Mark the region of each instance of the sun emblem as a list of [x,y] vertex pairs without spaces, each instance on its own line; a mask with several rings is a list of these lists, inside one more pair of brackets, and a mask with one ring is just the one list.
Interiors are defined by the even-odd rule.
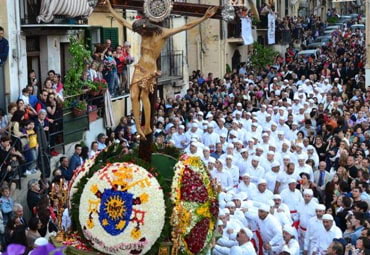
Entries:
[[113,196],[108,199],[105,204],[105,211],[108,216],[113,220],[117,220],[123,217],[124,216],[125,208],[125,203],[121,198],[120,196],[116,195],[117,196]]

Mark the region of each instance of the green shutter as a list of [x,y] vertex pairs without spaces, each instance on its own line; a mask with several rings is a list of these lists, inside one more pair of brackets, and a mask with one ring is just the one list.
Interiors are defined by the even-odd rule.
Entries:
[[103,43],[108,39],[110,39],[114,48],[118,45],[119,41],[118,36],[118,28],[109,28],[103,27],[101,30],[101,43]]

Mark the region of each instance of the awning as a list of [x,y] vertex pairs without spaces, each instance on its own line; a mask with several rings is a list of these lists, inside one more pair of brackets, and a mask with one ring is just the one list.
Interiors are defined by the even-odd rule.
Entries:
[[353,2],[357,0],[333,0],[333,3],[337,3],[346,2]]

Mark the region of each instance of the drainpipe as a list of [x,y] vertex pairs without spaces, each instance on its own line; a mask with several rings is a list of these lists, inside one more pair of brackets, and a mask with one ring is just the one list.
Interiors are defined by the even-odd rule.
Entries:
[[[13,3],[14,5],[15,17],[16,35],[16,48],[17,46],[16,53],[17,70],[18,76],[17,74],[18,86],[18,92],[20,95],[21,91],[21,70],[22,70],[20,66],[21,52],[21,47],[20,38],[21,34],[20,19],[20,9],[19,2],[18,0],[14,0]],[[18,94],[17,97],[19,96]]]

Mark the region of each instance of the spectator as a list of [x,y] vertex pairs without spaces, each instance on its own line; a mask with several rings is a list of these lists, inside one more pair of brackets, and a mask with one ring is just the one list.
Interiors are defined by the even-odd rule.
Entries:
[[37,179],[33,179],[28,182],[27,202],[28,207],[32,214],[34,215],[35,213],[35,209],[41,198],[40,191],[40,185]]
[[101,133],[97,136],[98,150],[100,151],[104,150],[106,148],[106,144],[105,144],[107,137],[105,134]]
[[41,237],[39,232],[38,231],[40,228],[42,224],[39,218],[35,216],[29,220],[28,227],[28,229],[26,233],[27,242],[28,246],[28,249],[32,249],[36,247],[35,246],[34,244],[37,238]]
[[8,40],[4,38],[4,31],[3,27],[0,27],[0,65],[3,65],[6,61],[8,57],[9,51],[9,49]]
[[10,190],[8,186],[7,185],[3,185],[2,191],[2,195],[0,199],[1,210],[2,214],[3,224],[6,225],[8,221],[9,220],[11,219],[13,210],[14,202],[12,198],[10,196]]
[[91,144],[90,150],[89,153],[89,158],[92,158],[99,152],[98,147],[98,143],[97,141],[93,141]]
[[81,155],[82,150],[82,146],[80,144],[76,144],[78,145],[75,145],[75,151],[70,160],[69,166],[69,170],[70,172],[74,172],[78,167],[82,165],[83,161],[80,155]]
[[66,157],[62,156],[59,160],[60,165],[58,169],[61,171],[61,175],[68,181],[71,180],[71,179],[73,175],[73,170],[69,168],[69,159]]
[[23,206],[21,204],[17,203],[15,203],[13,207],[13,216],[17,225],[21,224],[19,225],[27,226],[26,222],[23,216]]

